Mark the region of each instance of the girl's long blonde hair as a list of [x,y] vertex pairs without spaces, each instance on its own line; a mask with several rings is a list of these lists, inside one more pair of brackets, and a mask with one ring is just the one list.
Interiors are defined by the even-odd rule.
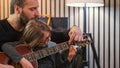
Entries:
[[44,31],[51,32],[51,30],[50,26],[49,26],[46,24],[42,22],[35,19],[33,19],[29,21],[26,26],[24,30],[23,34],[21,38],[21,41],[23,41],[28,44],[32,44],[28,46],[31,47],[33,47],[37,45],[38,45],[39,41],[42,40],[43,36],[44,38]]

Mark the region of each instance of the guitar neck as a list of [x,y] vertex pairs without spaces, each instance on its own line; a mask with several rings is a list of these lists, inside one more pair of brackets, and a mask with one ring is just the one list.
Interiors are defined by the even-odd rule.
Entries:
[[38,50],[34,52],[24,55],[25,58],[30,61],[34,61],[38,59],[40,59],[53,54],[57,53],[61,51],[67,50],[68,49],[70,45],[69,46],[67,42],[62,42],[64,43],[57,44],[51,47],[42,49],[40,50]]
[[[42,49],[40,50],[38,50],[34,52],[24,55],[24,57],[30,61],[32,61],[43,58],[50,55],[57,53],[61,51],[67,50],[70,46],[67,42],[62,42],[64,43],[57,44],[51,47]],[[80,42],[76,42],[73,44],[81,46],[86,46],[86,45],[91,43],[91,41],[82,41]]]

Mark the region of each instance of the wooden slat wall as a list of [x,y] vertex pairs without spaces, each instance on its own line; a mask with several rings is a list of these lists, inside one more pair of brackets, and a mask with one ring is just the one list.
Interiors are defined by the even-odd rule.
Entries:
[[[89,33],[92,33],[93,38],[95,43],[95,47],[97,52],[97,54],[99,57],[100,64],[101,68],[120,68],[120,42],[119,44],[120,40],[120,19],[120,0],[104,0],[105,7],[93,8],[87,8],[87,15],[86,19],[87,23],[86,25],[87,25],[86,31]],[[77,7],[79,8],[72,7],[68,7],[65,5],[65,1],[67,0],[39,0],[40,5],[39,10],[40,14],[51,14],[52,17],[67,17],[69,18],[70,26],[71,27],[72,25],[76,25],[80,27],[83,32],[84,17],[84,13],[83,8]],[[6,18],[9,14],[9,1],[11,0],[0,0],[0,19]],[[87,56],[89,56],[85,59],[89,60],[89,67],[87,68],[97,68],[96,63],[94,59],[92,50],[90,46],[88,46],[87,49]]]
[[10,0],[0,0],[0,19],[2,19],[8,17],[9,13],[9,4]]

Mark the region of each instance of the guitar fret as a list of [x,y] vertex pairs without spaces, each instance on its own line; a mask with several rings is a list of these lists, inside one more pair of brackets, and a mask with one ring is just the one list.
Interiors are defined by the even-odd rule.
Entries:
[[55,53],[60,51],[59,47],[58,49],[59,45],[55,46],[54,47]]
[[62,49],[61,47],[62,45],[62,44],[58,44],[59,53]]
[[33,57],[31,53],[29,56],[30,61],[34,60],[33,59]]
[[47,56],[51,55],[51,54],[53,51],[53,49],[49,48],[44,49],[46,50],[47,54]]
[[42,54],[40,55],[41,57],[39,58],[43,58],[43,56],[44,56],[42,51],[40,49],[39,54]]
[[47,49],[49,55],[51,55],[53,52],[54,54],[54,52],[53,48],[48,48],[50,49]]
[[33,58],[32,54],[29,55],[30,61],[34,60],[33,59]]
[[34,52],[30,55],[32,56],[32,61],[37,59]]
[[27,54],[23,56],[26,58],[27,60]]
[[36,60],[36,58],[34,54],[35,53],[30,53],[23,56],[27,59],[27,60],[32,61]]
[[65,50],[69,48],[69,45],[66,43],[64,43],[60,46],[61,50]]
[[46,50],[41,50],[43,54],[43,57],[47,56],[47,54]]
[[31,59],[30,54],[26,54],[25,57],[26,59],[30,61]]
[[37,57],[38,55],[35,51],[34,54],[33,54],[35,58],[35,60],[39,58]]
[[41,58],[42,53],[39,51],[34,52],[36,53],[36,55],[37,59],[41,59],[42,57]]

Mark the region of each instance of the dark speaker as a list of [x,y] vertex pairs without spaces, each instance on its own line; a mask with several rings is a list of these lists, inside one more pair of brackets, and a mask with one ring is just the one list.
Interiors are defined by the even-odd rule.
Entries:
[[[50,25],[53,29],[53,31],[59,32],[63,32],[64,30],[68,30],[69,28],[68,18],[66,17],[52,17],[50,21]],[[39,21],[46,22],[47,24],[48,18],[46,17],[42,17],[38,19],[41,20]]]

